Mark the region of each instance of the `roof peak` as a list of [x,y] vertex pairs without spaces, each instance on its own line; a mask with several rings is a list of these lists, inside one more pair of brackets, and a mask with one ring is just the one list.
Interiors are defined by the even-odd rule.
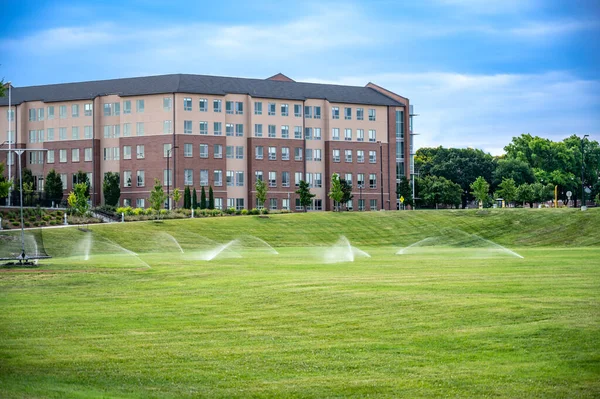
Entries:
[[287,76],[280,72],[266,79],[267,80],[283,81],[290,82],[295,82],[295,81]]

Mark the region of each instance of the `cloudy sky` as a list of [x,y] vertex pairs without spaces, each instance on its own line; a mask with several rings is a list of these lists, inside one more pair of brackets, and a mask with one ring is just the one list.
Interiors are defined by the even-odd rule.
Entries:
[[514,135],[529,133],[559,140],[572,134],[588,134],[600,141],[600,1],[594,0],[422,0],[414,1],[388,0],[328,2],[324,1],[196,1],[184,2],[160,0],[92,2],[24,0],[4,3],[5,22],[0,28],[0,76],[18,86],[173,73],[188,73],[263,78],[281,72],[299,81],[324,82],[363,85],[371,81],[409,98],[420,115],[415,122],[416,146],[475,147],[498,155]]

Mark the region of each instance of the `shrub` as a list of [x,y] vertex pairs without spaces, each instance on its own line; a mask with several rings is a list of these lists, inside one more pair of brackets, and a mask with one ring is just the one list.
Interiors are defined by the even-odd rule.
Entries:
[[12,222],[12,225],[15,226],[15,227],[20,225],[20,223],[18,222]]
[[262,214],[269,214],[269,209],[267,208],[263,208],[262,210]]
[[235,208],[226,208],[225,212],[228,216],[229,215],[235,214],[236,211]]
[[248,215],[248,213],[249,213],[247,209],[242,209],[240,213],[242,215]]
[[28,222],[24,222],[24,227],[30,227],[30,223]]

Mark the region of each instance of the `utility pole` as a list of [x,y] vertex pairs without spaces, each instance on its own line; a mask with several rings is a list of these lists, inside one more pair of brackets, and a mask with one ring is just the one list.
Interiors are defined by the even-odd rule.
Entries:
[[589,137],[589,135],[584,135],[581,141],[582,164],[581,179],[581,210],[583,211],[587,209],[585,201],[584,180],[585,163],[584,142],[587,137]]

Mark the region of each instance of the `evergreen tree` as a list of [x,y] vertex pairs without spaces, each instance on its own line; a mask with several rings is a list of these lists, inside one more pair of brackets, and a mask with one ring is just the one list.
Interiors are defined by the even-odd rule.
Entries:
[[62,181],[59,174],[52,168],[48,173],[45,179],[44,186],[44,190],[47,200],[52,201],[58,203],[62,200],[63,196],[63,186]]
[[212,210],[215,208],[215,204],[213,191],[212,186],[209,186],[209,194],[208,209]]
[[410,182],[406,176],[402,176],[399,183],[397,184],[396,193],[398,198],[403,197],[404,199],[403,205],[413,206],[412,189]]
[[201,191],[200,209],[206,209],[207,206],[205,189],[203,185]]
[[6,180],[6,179],[3,175],[4,167],[4,163],[0,162],[0,199],[8,196],[9,189],[11,185],[11,182]]
[[186,209],[190,209],[191,207],[191,195],[189,186],[186,186],[184,192],[184,201],[183,208]]
[[191,208],[193,209],[197,209],[198,207],[197,197],[196,190],[194,187],[192,193]]
[[344,179],[340,179],[340,182],[343,194],[341,202],[347,207],[347,203],[351,200],[353,199],[352,191],[352,187],[350,183]]
[[307,206],[311,205],[312,199],[312,198],[316,196],[315,194],[310,193],[310,189],[308,184],[306,181],[302,180],[299,183],[299,188],[296,192],[300,197],[300,204],[303,208],[305,213],[307,210]]
[[339,205],[344,195],[338,173],[333,173],[331,179],[331,186],[330,193],[327,195],[334,201],[334,209],[337,209],[339,212]]
[[109,172],[104,175],[103,187],[104,201],[106,205],[115,206],[118,204],[120,196],[120,177],[118,172]]

